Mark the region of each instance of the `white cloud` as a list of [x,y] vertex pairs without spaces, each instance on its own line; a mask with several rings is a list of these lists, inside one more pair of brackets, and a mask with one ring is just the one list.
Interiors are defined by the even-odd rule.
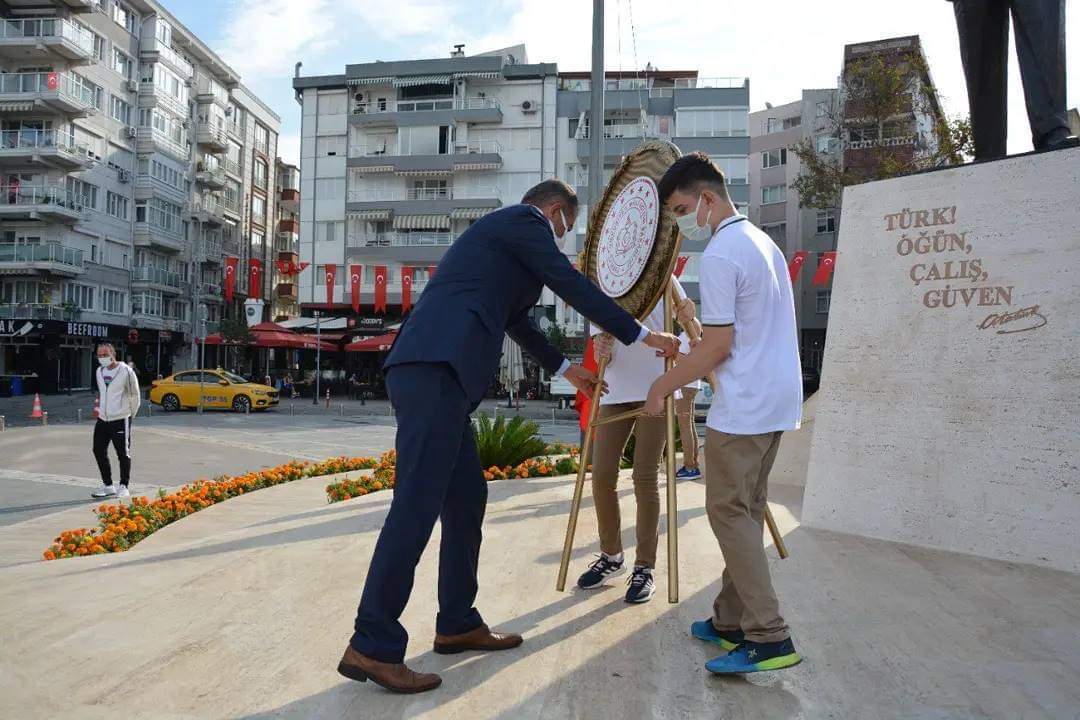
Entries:
[[269,76],[286,77],[292,74],[293,65],[303,53],[330,49],[332,34],[327,32],[327,19],[332,8],[331,0],[237,0],[229,8],[224,36],[228,39],[221,53],[223,58],[248,82]]
[[300,137],[298,133],[283,133],[279,135],[277,148],[278,156],[284,161],[300,167]]

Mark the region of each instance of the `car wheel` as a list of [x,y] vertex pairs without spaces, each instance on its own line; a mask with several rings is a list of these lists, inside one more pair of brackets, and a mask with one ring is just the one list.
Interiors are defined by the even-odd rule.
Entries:
[[251,401],[247,396],[239,395],[233,399],[232,407],[235,412],[241,413],[248,412],[251,407]]
[[167,394],[162,399],[160,405],[165,412],[174,412],[181,409],[179,398],[173,394]]

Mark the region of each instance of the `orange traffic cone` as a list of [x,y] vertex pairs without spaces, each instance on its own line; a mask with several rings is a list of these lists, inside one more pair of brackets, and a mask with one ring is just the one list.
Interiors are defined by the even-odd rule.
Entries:
[[42,408],[39,394],[35,392],[35,396],[31,416],[30,414],[30,419],[42,419],[43,417]]
[[94,401],[93,416],[94,420],[99,418],[99,397],[95,395]]

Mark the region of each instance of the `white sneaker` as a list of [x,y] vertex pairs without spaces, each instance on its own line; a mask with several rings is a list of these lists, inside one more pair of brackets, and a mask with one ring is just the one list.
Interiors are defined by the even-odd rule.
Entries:
[[116,490],[115,486],[102,484],[101,488],[92,492],[91,497],[96,499],[111,498],[116,497]]
[[131,494],[128,486],[124,485],[120,485],[117,494],[118,499],[125,502],[125,500],[130,502],[131,498]]

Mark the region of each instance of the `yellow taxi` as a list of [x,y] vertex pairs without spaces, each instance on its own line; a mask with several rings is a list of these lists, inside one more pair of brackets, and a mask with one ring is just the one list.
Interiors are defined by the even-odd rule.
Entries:
[[204,408],[225,409],[241,412],[264,410],[279,404],[279,392],[273,388],[262,384],[249,382],[245,378],[221,369],[211,370],[189,370],[176,373],[166,378],[152,381],[149,396],[151,402],[160,405],[166,412],[177,411],[186,408],[197,408],[201,401]]

